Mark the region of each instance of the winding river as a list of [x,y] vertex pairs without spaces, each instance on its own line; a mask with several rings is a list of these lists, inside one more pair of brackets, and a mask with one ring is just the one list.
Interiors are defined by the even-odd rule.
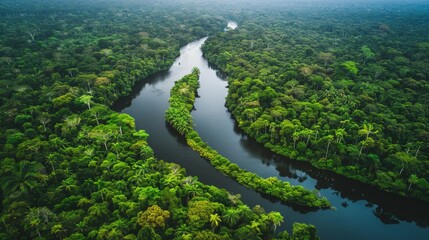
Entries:
[[[285,223],[277,229],[290,231],[293,222],[302,222],[314,224],[317,228],[319,237],[326,239],[429,239],[429,204],[383,192],[372,187],[328,172],[316,169],[307,163],[294,161],[271,153],[242,132],[224,105],[227,92],[227,82],[224,76],[210,65],[203,57],[200,48],[206,38],[187,44],[181,49],[180,54],[168,72],[158,74],[138,83],[130,96],[120,99],[114,107],[117,111],[129,114],[135,118],[137,129],[144,129],[150,134],[149,143],[158,158],[167,161],[177,163],[184,167],[189,175],[197,176],[201,182],[223,188],[235,194],[241,194],[241,200],[251,207],[258,204],[268,211],[279,211],[285,218]],[[201,70],[199,95],[192,113],[196,129],[204,141],[208,142],[210,146],[239,166],[263,177],[275,176],[296,185],[300,184],[309,189],[316,189],[334,205],[337,210],[325,210],[313,211],[303,208],[293,207],[257,193],[242,186],[214,169],[206,160],[201,158],[187,146],[185,140],[165,123],[164,114],[168,106],[169,92],[176,80],[191,72],[193,67],[197,67]],[[236,23],[231,22],[229,26],[235,29]]]

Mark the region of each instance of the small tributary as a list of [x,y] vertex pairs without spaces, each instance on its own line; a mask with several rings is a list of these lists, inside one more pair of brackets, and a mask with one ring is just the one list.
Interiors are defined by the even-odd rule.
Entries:
[[[314,224],[317,228],[319,236],[323,239],[429,239],[429,204],[383,192],[367,185],[356,182],[334,174],[316,169],[308,164],[287,159],[271,153],[242,132],[224,105],[227,92],[227,82],[224,76],[209,64],[203,56],[200,48],[207,38],[202,38],[183,47],[180,55],[168,71],[143,80],[137,84],[130,96],[120,99],[114,108],[121,112],[131,114],[136,120],[136,128],[145,130],[150,134],[149,143],[158,158],[170,162],[175,162],[184,167],[189,175],[197,176],[201,182],[226,189],[234,194],[241,194],[243,201],[251,207],[258,204],[268,211],[279,211],[286,218],[279,230],[290,230],[293,222],[302,222]],[[169,93],[175,82],[190,72],[194,66],[200,69],[200,87],[193,114],[195,126],[202,139],[221,154],[240,166],[263,177],[275,176],[296,185],[300,184],[309,189],[316,189],[334,205],[337,210],[325,210],[313,211],[286,205],[242,186],[214,169],[206,160],[201,158],[187,146],[185,140],[165,123],[164,114],[168,106]],[[230,22],[228,27],[236,28],[236,23]]]

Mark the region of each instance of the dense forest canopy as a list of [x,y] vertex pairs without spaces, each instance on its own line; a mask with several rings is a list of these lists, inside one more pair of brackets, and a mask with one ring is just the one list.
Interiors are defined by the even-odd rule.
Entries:
[[328,169],[357,180],[373,184],[385,190],[422,199],[429,200],[429,147],[429,128],[428,124],[429,113],[428,50],[429,36],[427,3],[420,8],[415,5],[405,7],[401,4],[389,6],[376,5],[340,8],[333,6],[320,7],[327,11],[305,9],[305,16],[301,10],[275,9],[253,13],[239,20],[239,28],[235,31],[218,34],[207,41],[203,48],[206,57],[229,75],[229,87],[227,106],[236,118],[241,128],[269,148],[278,153],[295,159],[309,161],[319,168]]
[[[148,134],[143,130],[136,131],[134,119],[109,108],[119,97],[128,95],[135,83],[155,73],[167,70],[179,53],[179,48],[190,41],[210,35],[203,51],[207,58],[228,74],[230,84],[227,106],[247,133],[275,152],[300,160],[309,160],[316,167],[330,170],[402,195],[428,200],[429,184],[428,71],[429,67],[428,4],[418,0],[412,5],[399,2],[381,1],[374,3],[314,1],[257,1],[177,1],[99,0],[95,1],[5,0],[0,2],[0,204],[0,239],[7,239],[301,239],[317,239],[315,226],[295,222],[291,233],[275,231],[284,218],[277,212],[266,212],[260,206],[250,207],[243,204],[238,196],[213,186],[204,185],[178,165],[158,160],[147,142]],[[221,33],[228,19],[239,21],[238,30]]]
[[[284,219],[278,212],[266,212],[258,205],[252,209],[242,203],[239,196],[213,186],[202,185],[196,178],[185,175],[185,171],[178,165],[157,160],[147,142],[148,134],[143,130],[136,131],[134,120],[128,115],[115,112],[108,107],[120,97],[129,94],[135,82],[155,73],[168,69],[178,54],[179,47],[191,41],[222,30],[227,22],[223,17],[184,5],[160,5],[146,2],[133,5],[112,1],[3,1],[0,5],[0,123],[0,172],[1,176],[0,239],[241,239],[255,237],[289,239],[288,232],[275,233],[276,228]],[[314,226],[296,223],[290,237],[306,236],[316,239]]]
[[165,114],[165,118],[168,123],[181,134],[185,136],[187,144],[202,157],[210,161],[211,165],[224,174],[230,177],[246,187],[294,205],[315,208],[328,208],[332,206],[330,204],[325,197],[321,197],[318,192],[310,191],[305,189],[301,186],[293,186],[288,182],[283,182],[275,177],[263,178],[254,173],[241,168],[224,157],[202,140],[197,131],[194,130],[193,118],[190,112],[194,107],[195,100],[199,86],[199,78],[200,72],[198,68],[194,68],[191,73],[176,81],[174,86],[171,90],[169,101],[169,106]]

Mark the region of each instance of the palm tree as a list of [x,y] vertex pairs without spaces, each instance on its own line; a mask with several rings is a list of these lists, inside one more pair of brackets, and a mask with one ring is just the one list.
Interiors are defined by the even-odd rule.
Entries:
[[335,130],[335,135],[337,139],[337,143],[340,143],[345,135],[347,134],[344,128],[340,128]]
[[3,191],[7,193],[20,192],[26,193],[36,187],[44,176],[40,173],[43,167],[40,163],[36,163],[27,161],[21,161],[18,163],[12,162],[8,162],[7,166],[1,166],[6,168],[2,172],[2,177],[0,180],[0,184]]
[[90,95],[83,95],[77,99],[79,100],[79,101],[86,104],[89,110],[91,109],[91,102],[92,96]]
[[25,219],[25,220],[31,228],[35,228],[36,230],[36,232],[39,238],[41,239],[42,237],[40,232],[41,222],[37,208],[32,208],[27,215]]
[[128,186],[127,182],[123,180],[116,180],[118,181],[114,181],[113,184],[115,188],[122,191],[126,191],[127,190],[127,186]]
[[251,221],[250,227],[252,231],[256,238],[257,240],[258,236],[262,235],[261,234],[260,223],[256,221]]
[[410,190],[412,185],[416,183],[418,180],[418,179],[417,175],[413,174],[409,177],[408,181],[409,183],[408,191],[407,189],[408,192]]
[[270,212],[268,215],[269,219],[273,222],[274,227],[274,231],[276,231],[276,227],[281,225],[280,224],[283,222],[284,217],[283,219],[283,216],[278,212]]
[[37,208],[31,208],[27,215],[25,219],[25,223],[27,223],[31,228],[35,228],[37,234],[39,238],[42,238],[40,231],[40,228],[46,228],[54,217],[55,217],[55,214],[49,209],[45,207],[39,207]]
[[80,117],[76,115],[73,115],[68,117],[64,120],[66,124],[69,128],[74,128],[80,124],[81,120],[81,118]]
[[141,157],[144,159],[146,159],[150,158],[154,156],[154,152],[153,151],[151,147],[150,149],[150,147],[146,145],[141,147],[139,152]]
[[117,227],[120,231],[126,231],[127,225],[126,219],[125,221],[123,218],[120,218],[114,222],[113,221],[113,225]]
[[294,146],[294,150],[296,150],[296,143],[298,139],[299,141],[300,136],[300,132],[295,131],[292,136],[293,138]]
[[138,162],[134,164],[132,168],[134,170],[134,174],[129,179],[129,181],[131,181],[137,185],[139,186],[144,184],[145,180],[145,175],[153,172],[146,163]]
[[182,237],[182,236],[187,234],[190,233],[190,227],[189,227],[185,224],[183,224],[179,226],[176,230],[176,231],[174,235],[177,237]]
[[105,180],[97,179],[97,181],[92,183],[96,186],[97,186],[97,189],[100,194],[101,197],[103,202],[105,201],[104,192],[102,190],[108,187],[109,183],[108,185],[109,182],[103,181]]
[[192,96],[190,87],[188,84],[184,83],[183,83],[179,86],[178,93],[181,95],[188,97],[188,98]]
[[185,192],[188,197],[190,197],[190,199],[196,196],[196,195],[200,195],[202,192],[201,188],[196,184],[191,184],[193,185],[186,185],[184,186]]
[[73,177],[68,177],[67,179],[63,180],[59,188],[62,189],[63,189],[67,192],[72,192],[76,189],[78,188],[77,185],[76,179]]
[[366,135],[366,138],[368,138],[370,134],[375,134],[379,131],[377,130],[374,131],[374,129],[373,124],[365,122],[363,125],[363,128],[360,130],[359,130],[358,134],[361,135]]
[[162,183],[163,187],[166,187],[173,188],[181,183],[180,182],[179,176],[178,176],[174,174],[168,174],[162,179]]
[[215,214],[210,214],[210,222],[214,233],[214,230],[222,221],[219,215],[217,213]]
[[236,224],[237,224],[240,219],[240,216],[238,211],[234,209],[227,209],[227,210],[222,217],[223,220],[231,227],[232,227]]
[[10,158],[5,158],[7,159],[2,159],[2,161],[0,161],[0,172],[1,176],[5,176],[13,173],[16,167],[16,162],[15,160]]
[[48,142],[40,140],[39,138],[35,138],[33,139],[27,140],[19,144],[17,153],[18,155],[22,155],[22,157],[30,157],[27,155],[35,154],[39,154],[39,150],[43,147],[46,147],[48,144]]
[[46,124],[48,124],[51,120],[49,114],[45,113],[41,113],[43,114],[40,114],[37,118],[38,121],[43,125],[44,131],[45,133],[46,131]]
[[310,129],[305,129],[303,130],[302,130],[300,134],[303,136],[307,137],[305,144],[307,147],[309,142],[310,141],[311,137],[312,136],[314,135],[314,131]]
[[364,122],[363,127],[362,129],[358,131],[358,134],[362,136],[362,135],[366,137],[365,138],[362,142],[361,140],[361,146],[356,164],[359,161],[363,148],[369,146],[374,143],[374,140],[368,136],[371,134],[375,134],[379,131],[378,130],[374,130],[374,128],[372,124],[370,123]]
[[423,143],[422,142],[417,142],[415,145],[417,148],[414,158],[415,156],[416,160],[420,149],[423,145]]
[[106,203],[96,203],[88,209],[88,217],[91,218],[95,218],[99,220],[108,216],[109,215],[108,204]]
[[374,140],[370,137],[368,137],[360,142],[361,146],[356,164],[357,164],[359,160],[361,155],[364,148],[371,146],[374,144]]
[[242,205],[238,207],[238,211],[240,215],[240,218],[244,221],[246,221],[252,218],[253,217],[253,213],[251,209],[247,206],[246,205]]
[[61,156],[57,153],[52,153],[48,155],[45,161],[46,163],[50,165],[52,169],[52,173],[55,173],[55,164],[58,160],[57,156],[58,157]]
[[119,159],[119,153],[123,148],[121,143],[117,142],[115,144],[114,142],[111,146],[112,150],[115,151],[117,159],[118,157]]
[[330,145],[333,140],[334,137],[332,135],[328,135],[327,137],[326,135],[326,138],[328,142],[326,151],[325,155],[325,159],[327,159],[329,149]]

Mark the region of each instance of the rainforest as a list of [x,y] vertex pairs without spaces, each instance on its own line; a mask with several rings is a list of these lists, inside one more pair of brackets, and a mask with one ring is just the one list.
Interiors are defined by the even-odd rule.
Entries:
[[329,1],[187,0],[170,1],[120,0],[71,1],[49,0],[4,0],[0,5],[0,239],[304,239],[429,239],[429,14],[429,3],[422,1]]

